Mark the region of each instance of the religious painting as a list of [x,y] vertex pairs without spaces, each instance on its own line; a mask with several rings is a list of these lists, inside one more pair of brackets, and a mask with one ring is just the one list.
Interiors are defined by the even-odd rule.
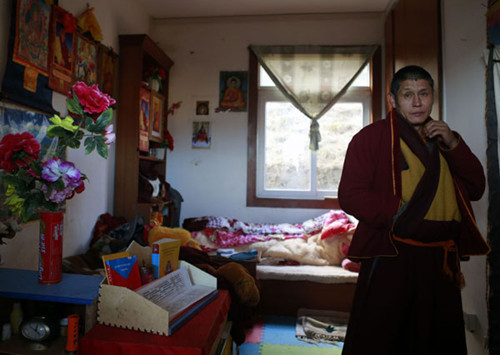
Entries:
[[242,112],[247,111],[247,102],[248,80],[248,71],[220,71],[219,98],[219,106],[217,110],[218,112],[223,111],[227,111]]
[[209,115],[209,101],[196,101],[196,115]]
[[50,62],[49,87],[55,91],[65,95],[70,91],[73,81],[74,48],[73,50],[75,33],[77,28],[76,23],[76,18],[70,13],[58,6],[53,6],[53,12],[50,31]]
[[97,44],[79,33],[76,34],[74,76],[76,81],[83,81],[88,85],[97,84],[97,54],[98,48]]
[[140,111],[139,116],[139,147],[140,151],[149,152],[149,131],[150,109],[150,92],[147,88],[141,87],[140,90]]
[[210,122],[206,121],[193,121],[192,140],[192,148],[201,148],[208,149],[210,148],[212,139],[211,134],[211,127]]
[[163,120],[163,115],[164,97],[160,94],[156,92],[152,91],[151,94],[151,100],[150,107],[151,105],[150,126],[150,140],[158,142],[162,142]]
[[49,39],[50,17],[51,9],[50,2],[42,0],[18,0],[16,11],[16,29],[15,42],[13,56],[13,61],[25,66],[29,66],[32,71],[48,76]]
[[101,91],[106,93],[116,98],[117,96],[115,92],[115,85],[118,56],[113,50],[112,48],[109,48],[101,44],[98,51],[98,85]]

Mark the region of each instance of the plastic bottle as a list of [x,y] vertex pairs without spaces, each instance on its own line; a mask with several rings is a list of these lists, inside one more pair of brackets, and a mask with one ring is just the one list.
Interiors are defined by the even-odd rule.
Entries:
[[20,325],[23,319],[23,312],[21,308],[21,304],[18,302],[13,303],[13,308],[10,315],[10,318],[12,330],[12,334],[19,334],[19,331]]
[[68,318],[66,317],[67,318],[62,318],[60,321],[60,335],[64,337],[68,336],[67,335],[68,323]]

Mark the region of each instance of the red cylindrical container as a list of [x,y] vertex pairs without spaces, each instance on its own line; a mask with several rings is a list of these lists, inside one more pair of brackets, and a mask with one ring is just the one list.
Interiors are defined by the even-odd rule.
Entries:
[[78,314],[72,314],[68,316],[68,322],[67,339],[65,348],[66,352],[75,353],[78,351],[79,331],[79,320],[80,318]]
[[40,214],[40,229],[39,252],[39,283],[44,284],[52,284],[60,282],[62,278],[62,258],[63,236],[63,212],[48,212]]

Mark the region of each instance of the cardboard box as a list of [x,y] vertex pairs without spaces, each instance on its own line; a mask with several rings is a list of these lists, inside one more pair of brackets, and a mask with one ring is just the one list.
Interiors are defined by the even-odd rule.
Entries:
[[[170,335],[202,309],[217,296],[217,291],[212,298],[205,300],[181,317],[171,322],[168,311],[151,302],[134,291],[125,287],[109,285],[104,280],[100,287],[98,304],[97,317],[98,323],[113,326],[146,332],[164,335]],[[208,286],[217,289],[217,282],[216,278],[200,269],[180,259],[178,267],[185,267],[188,271],[193,284],[199,284]],[[128,250],[131,255],[136,255],[141,266],[143,260],[147,263],[151,263],[151,247],[143,247],[133,241]]]

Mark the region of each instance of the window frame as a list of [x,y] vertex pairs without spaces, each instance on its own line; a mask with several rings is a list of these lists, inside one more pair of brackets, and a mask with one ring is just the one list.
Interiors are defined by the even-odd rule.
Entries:
[[[330,209],[335,209],[340,208],[336,197],[325,197],[321,199],[303,199],[283,198],[257,197],[257,169],[258,121],[258,73],[259,67],[257,57],[249,50],[249,87],[248,110],[248,130],[247,171],[247,193],[246,206],[251,207],[299,208]],[[372,103],[371,106],[371,122],[381,118],[382,112],[382,84],[381,51],[379,46],[370,62],[371,76]]]

